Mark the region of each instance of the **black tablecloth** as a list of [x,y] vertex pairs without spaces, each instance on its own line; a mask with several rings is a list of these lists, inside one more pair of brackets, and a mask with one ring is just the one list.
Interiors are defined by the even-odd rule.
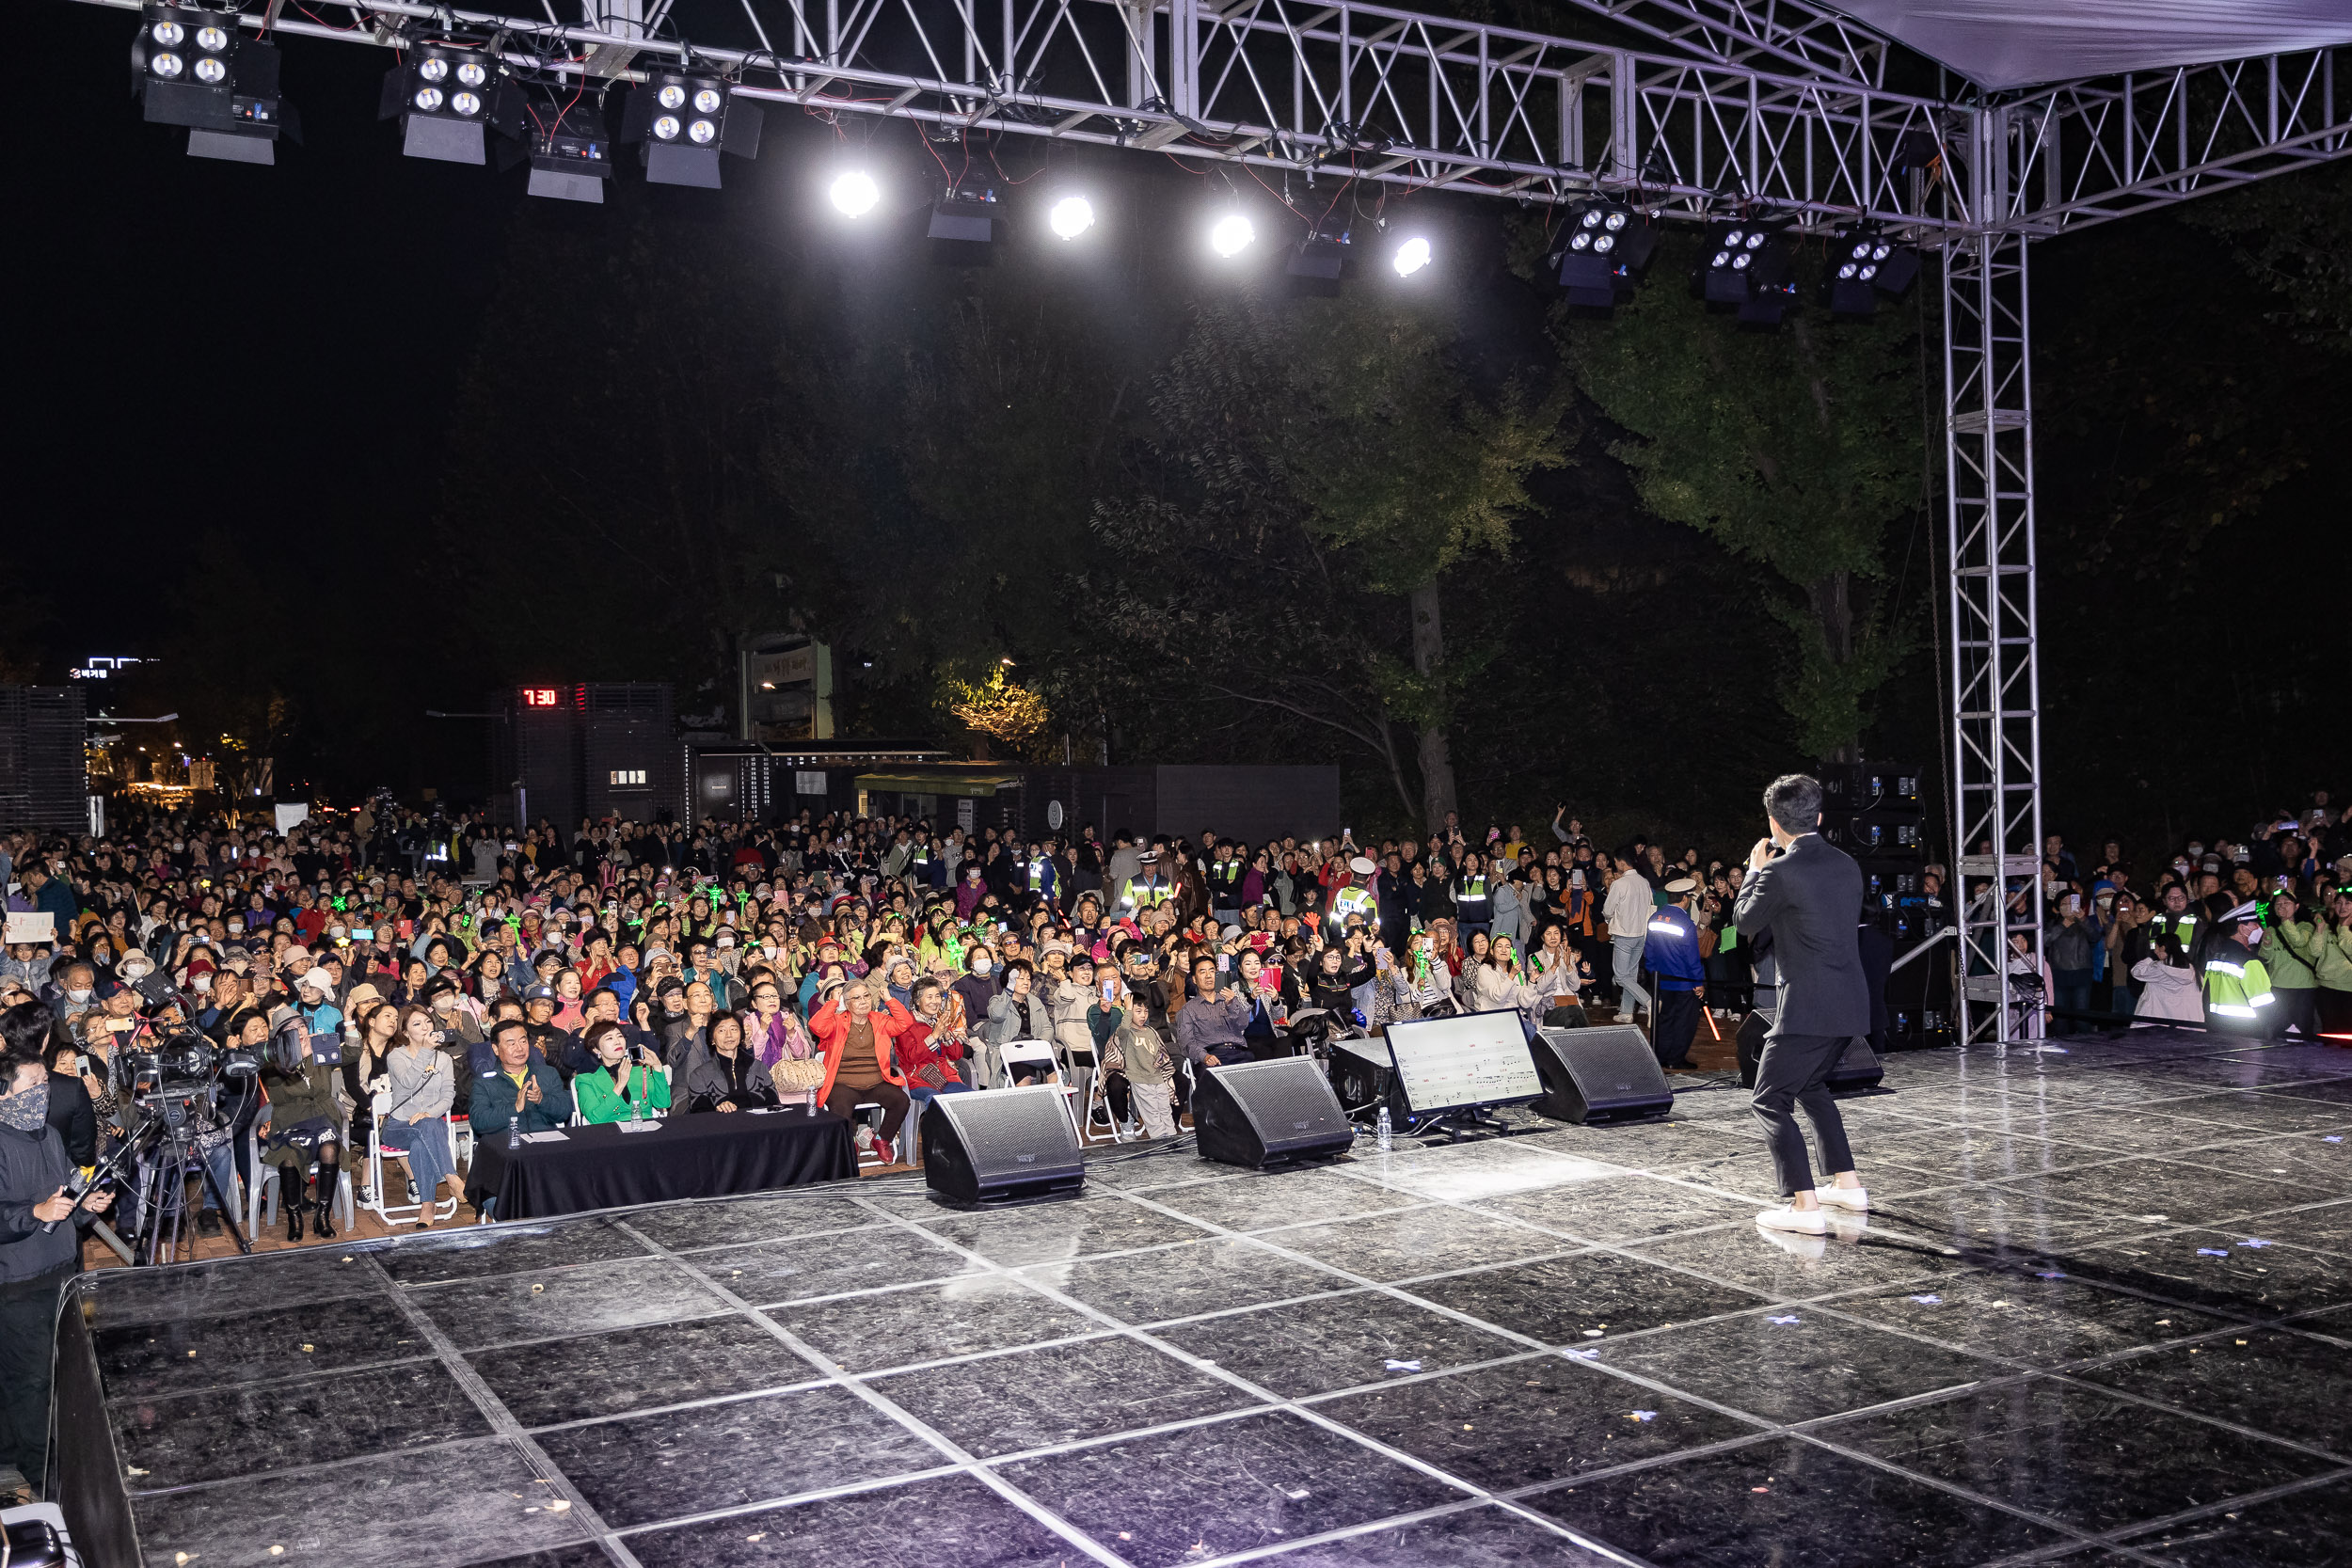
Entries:
[[798,1107],[775,1113],[711,1113],[672,1116],[648,1132],[624,1132],[621,1124],[569,1127],[563,1141],[513,1143],[504,1135],[480,1142],[474,1150],[466,1192],[478,1208],[485,1196],[496,1196],[498,1220],[541,1217],[596,1209],[739,1194],[852,1177],[859,1167],[850,1121],[820,1109],[812,1118]]

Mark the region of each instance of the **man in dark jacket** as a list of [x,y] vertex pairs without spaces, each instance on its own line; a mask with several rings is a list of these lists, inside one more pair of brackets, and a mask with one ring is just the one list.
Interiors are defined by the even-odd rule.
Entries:
[[[1757,1217],[1766,1228],[1819,1236],[1829,1229],[1822,1203],[1858,1212],[1868,1207],[1836,1103],[1826,1090],[1826,1078],[1852,1038],[1871,1029],[1868,986],[1858,949],[1856,920],[1862,898],[1862,876],[1853,860],[1818,835],[1822,789],[1810,776],[1791,775],[1775,780],[1764,793],[1772,833],[1754,847],[1735,911],[1737,928],[1750,942],[1770,931],[1778,969],[1778,1008],[1758,1064],[1754,1106],[1770,1144],[1780,1188],[1790,1201]],[[1822,1165],[1833,1174],[1834,1185],[1816,1193],[1803,1137],[1790,1112],[1802,1104],[1816,1132]]]
[[498,1066],[477,1076],[469,1107],[470,1127],[478,1143],[511,1132],[532,1132],[564,1127],[573,1114],[573,1099],[557,1069],[532,1050],[532,1038],[524,1021],[507,1018],[495,1024],[492,1041]]
[[51,1376],[59,1291],[79,1271],[80,1229],[109,1205],[111,1193],[93,1193],[77,1203],[66,1194],[72,1167],[64,1141],[47,1120],[50,1073],[40,1054],[10,1045],[0,1053],[0,1499],[13,1505],[40,1484],[46,1466]]

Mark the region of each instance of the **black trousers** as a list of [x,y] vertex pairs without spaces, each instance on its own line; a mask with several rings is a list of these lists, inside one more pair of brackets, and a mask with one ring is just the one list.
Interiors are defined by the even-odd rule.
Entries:
[[38,1490],[43,1486],[48,1440],[53,1357],[60,1291],[77,1271],[72,1265],[0,1290],[0,1466],[13,1466]]
[[2326,1034],[2339,1036],[2352,1036],[2352,991],[2320,988],[2315,996],[2319,1029]]
[[1669,990],[1661,987],[1656,993],[1657,1011],[1653,1024],[1651,1044],[1661,1068],[1686,1062],[1700,1022],[1702,1005],[1695,992],[1688,990]]
[[2272,1005],[2264,1010],[2272,1016],[2263,1021],[2272,1037],[2283,1037],[2291,1028],[2296,1030],[2298,1041],[2311,1041],[2317,1033],[2317,991],[2315,988],[2274,989]]
[[1827,1076],[1842,1055],[1851,1037],[1779,1034],[1768,1038],[1759,1060],[1753,1106],[1770,1145],[1778,1184],[1784,1196],[1815,1188],[1804,1141],[1791,1112],[1801,1105],[1813,1127],[1823,1169],[1832,1175],[1855,1168],[1837,1105],[1825,1087]]
[[854,1119],[856,1105],[868,1102],[878,1104],[883,1109],[883,1117],[876,1135],[885,1144],[895,1140],[909,1111],[911,1101],[902,1088],[886,1081],[861,1090],[837,1082],[824,1103],[827,1110],[847,1119]]

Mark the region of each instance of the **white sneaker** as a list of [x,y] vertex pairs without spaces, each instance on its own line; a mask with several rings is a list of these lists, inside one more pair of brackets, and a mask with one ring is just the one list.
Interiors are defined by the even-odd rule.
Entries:
[[855,1145],[858,1152],[862,1157],[870,1155],[875,1151],[876,1142],[874,1132],[870,1127],[861,1123],[856,1129],[854,1135]]
[[1867,1190],[1860,1187],[1848,1189],[1833,1186],[1816,1189],[1816,1198],[1820,1204],[1855,1212],[1867,1212],[1869,1205]]
[[1768,1229],[1812,1236],[1825,1236],[1829,1229],[1828,1218],[1820,1210],[1800,1211],[1785,1205],[1757,1214],[1756,1223]]

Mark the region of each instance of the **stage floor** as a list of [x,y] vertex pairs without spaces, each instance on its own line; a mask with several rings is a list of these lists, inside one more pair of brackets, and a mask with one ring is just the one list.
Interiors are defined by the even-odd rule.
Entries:
[[1823,1242],[1769,1237],[1752,1223],[1771,1171],[1738,1089],[1685,1092],[1670,1124],[1544,1132],[1262,1177],[1165,1152],[1094,1164],[1083,1199],[976,1216],[934,1206],[915,1177],[333,1246],[93,1279],[90,1308],[108,1408],[148,1564],[247,1565],[921,1568],[1083,1564],[2342,1564],[2352,1559],[2352,1051],[2251,1047],[2152,1032],[2058,1052],[1894,1056],[1885,1094],[1843,1102],[1878,1211]]

